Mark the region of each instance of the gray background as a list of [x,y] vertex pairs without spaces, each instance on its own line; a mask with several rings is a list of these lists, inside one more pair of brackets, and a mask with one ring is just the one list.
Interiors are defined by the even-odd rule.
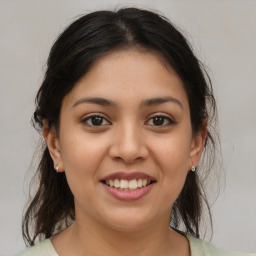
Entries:
[[197,1],[193,0],[116,1],[112,0],[96,1],[59,1],[0,0],[0,84],[1,88],[0,99],[1,103],[0,118],[0,170],[1,174],[0,185],[1,192],[0,231],[1,256],[12,255],[25,248],[21,236],[21,217],[23,208],[28,191],[28,178],[35,168],[31,161],[35,149],[38,136],[29,125],[34,106],[34,97],[43,75],[43,69],[51,44],[60,31],[78,15],[102,8],[109,8],[135,5],[159,10],[185,31],[199,57],[207,66],[214,85],[219,111],[221,138],[221,143],[223,150],[223,164],[222,171],[226,173],[226,183],[223,179],[225,175],[220,175],[222,188],[218,199],[213,206],[214,235],[211,242],[220,247],[256,252],[256,169],[255,165],[256,141],[256,88],[255,84],[256,38],[256,1],[242,0],[218,0],[214,1],[206,0]]

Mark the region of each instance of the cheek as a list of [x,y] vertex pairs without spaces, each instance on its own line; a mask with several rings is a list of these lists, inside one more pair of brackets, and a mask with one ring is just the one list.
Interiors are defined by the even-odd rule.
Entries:
[[62,157],[65,170],[69,171],[69,169],[73,171],[80,170],[87,173],[93,170],[92,166],[98,165],[103,156],[104,148],[104,139],[99,136],[85,134],[85,133],[78,128],[75,132],[71,132],[67,131],[61,140],[61,145]]
[[157,160],[158,158],[159,163],[162,167],[162,169],[168,173],[174,173],[179,174],[180,171],[185,171],[185,172],[189,171],[187,169],[190,158],[190,138],[187,136],[183,134],[179,135],[174,135],[164,139],[159,143],[159,142],[155,141],[154,146],[155,150],[154,150],[156,157]]
[[63,138],[61,146],[62,150],[62,157],[64,168],[69,186],[75,197],[82,193],[84,197],[86,193],[90,194],[90,192],[93,187],[98,181],[99,174],[97,171],[101,163],[104,156],[104,148],[102,147],[102,143],[97,143],[97,140],[84,135],[78,132],[75,136],[73,132],[71,137],[67,137]]
[[169,201],[173,203],[176,199],[180,193],[184,185],[188,171],[188,166],[190,159],[190,138],[183,135],[179,136],[174,136],[158,144],[155,148],[155,158],[158,162],[157,163],[161,171],[160,171],[164,195],[163,199]]

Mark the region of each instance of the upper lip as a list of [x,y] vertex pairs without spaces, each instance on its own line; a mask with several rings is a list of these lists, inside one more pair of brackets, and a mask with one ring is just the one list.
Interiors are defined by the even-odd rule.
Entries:
[[100,179],[104,181],[107,180],[113,180],[117,179],[121,180],[122,179],[126,180],[141,179],[146,179],[151,181],[155,181],[156,179],[149,175],[141,172],[128,172],[130,173],[124,172],[116,172],[106,176],[102,179]]

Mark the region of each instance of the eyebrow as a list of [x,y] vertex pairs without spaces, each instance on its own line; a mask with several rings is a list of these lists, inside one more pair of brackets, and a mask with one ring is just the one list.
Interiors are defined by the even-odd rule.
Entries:
[[[169,102],[174,103],[181,107],[182,110],[183,108],[183,106],[181,102],[177,99],[173,97],[169,96],[165,97],[157,97],[144,100],[140,105],[140,107],[150,106],[154,105],[158,105]],[[82,98],[75,102],[72,107],[76,107],[78,105],[85,103],[97,104],[97,105],[113,107],[117,105],[114,101],[107,99],[99,97],[92,97],[88,98]]]
[[85,103],[90,103],[99,105],[104,106],[116,106],[116,103],[110,100],[104,98],[96,97],[92,97],[90,98],[82,98],[75,102],[72,107],[75,107],[80,104]]
[[169,96],[165,97],[157,97],[145,100],[141,103],[141,107],[146,106],[159,105],[164,103],[168,103],[169,102],[177,104],[182,109],[184,109],[182,103],[177,99],[173,97]]

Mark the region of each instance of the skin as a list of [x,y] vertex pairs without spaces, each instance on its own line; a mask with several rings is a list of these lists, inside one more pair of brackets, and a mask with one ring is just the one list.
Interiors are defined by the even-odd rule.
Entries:
[[[59,171],[65,171],[69,185],[74,195],[75,201],[76,221],[67,229],[52,238],[52,243],[59,255],[130,255],[190,255],[189,244],[186,238],[168,228],[172,205],[181,191],[189,170],[198,164],[203,149],[205,138],[205,128],[194,136],[192,132],[188,99],[181,80],[175,72],[159,55],[137,49],[130,49],[111,52],[98,60],[87,73],[63,99],[61,110],[59,132],[48,128],[47,121],[44,122],[44,136],[55,165],[59,167]],[[127,201],[118,200],[108,193],[100,181],[106,176],[114,172],[141,172],[152,176],[156,181],[150,192],[139,200]],[[93,102],[87,102],[81,99],[96,98],[105,98],[112,103],[108,106]],[[146,104],[147,100],[158,97],[162,99],[169,97],[167,102]],[[93,126],[91,114],[100,116],[102,123],[98,126]],[[163,122],[156,123],[156,116],[162,117]]]

